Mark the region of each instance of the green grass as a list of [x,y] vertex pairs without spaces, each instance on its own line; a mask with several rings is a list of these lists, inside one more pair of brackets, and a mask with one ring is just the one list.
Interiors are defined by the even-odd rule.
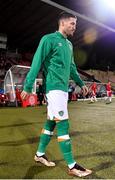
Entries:
[[[54,136],[47,149],[47,156],[56,162],[56,167],[51,168],[45,167],[40,164],[36,164],[33,159],[34,155],[36,151],[40,133],[43,123],[46,118],[46,107],[45,106],[41,107],[17,108],[0,108],[0,178],[3,179],[7,178],[8,179],[16,178],[21,179],[61,179],[70,179],[75,177],[70,177],[67,173],[67,168],[59,149],[56,137],[56,130]],[[75,158],[77,162],[88,168],[90,168],[93,170],[93,174],[86,178],[93,179],[115,179],[115,100],[110,104],[106,105],[103,100],[92,104],[88,104],[88,102],[75,102],[69,103],[70,127],[70,133],[72,140],[73,150]]]

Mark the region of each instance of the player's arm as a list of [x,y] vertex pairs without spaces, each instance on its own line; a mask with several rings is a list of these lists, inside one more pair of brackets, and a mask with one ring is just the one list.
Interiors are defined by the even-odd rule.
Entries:
[[24,88],[22,93],[21,94],[22,99],[25,99],[27,96],[27,94],[32,92],[33,85],[38,74],[42,64],[45,60],[46,58],[49,54],[51,50],[51,45],[50,40],[46,37],[48,36],[44,36],[41,40],[37,49],[34,55],[31,67],[29,72],[26,77],[24,84]]
[[84,83],[80,77],[75,64],[72,56],[72,60],[70,70],[70,76],[75,82],[77,84],[81,87],[82,91],[84,96],[87,95],[88,91],[88,89],[86,85]]

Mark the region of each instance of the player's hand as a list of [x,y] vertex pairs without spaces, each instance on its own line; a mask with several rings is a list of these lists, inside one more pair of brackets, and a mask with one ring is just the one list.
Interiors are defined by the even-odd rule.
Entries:
[[29,95],[29,93],[27,93],[27,92],[23,90],[21,93],[21,96],[22,100],[26,100]]
[[86,96],[88,93],[88,89],[86,85],[82,86],[81,90],[82,89],[83,96]]

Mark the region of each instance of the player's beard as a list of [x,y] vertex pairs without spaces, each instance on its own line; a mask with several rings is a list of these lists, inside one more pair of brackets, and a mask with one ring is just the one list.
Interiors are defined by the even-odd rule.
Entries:
[[67,32],[67,36],[73,37],[72,36],[74,35],[75,31],[74,29],[72,30],[68,30]]
[[66,37],[72,37],[74,34],[75,30],[70,30],[66,29],[63,31],[63,35],[64,33]]
[[73,37],[75,31],[71,31],[70,33],[69,31],[67,36],[72,37]]

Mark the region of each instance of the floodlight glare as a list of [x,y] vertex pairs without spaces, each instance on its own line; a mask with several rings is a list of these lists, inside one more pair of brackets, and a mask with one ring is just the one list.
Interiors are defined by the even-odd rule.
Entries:
[[107,7],[115,10],[115,0],[103,0],[103,5],[104,3]]

